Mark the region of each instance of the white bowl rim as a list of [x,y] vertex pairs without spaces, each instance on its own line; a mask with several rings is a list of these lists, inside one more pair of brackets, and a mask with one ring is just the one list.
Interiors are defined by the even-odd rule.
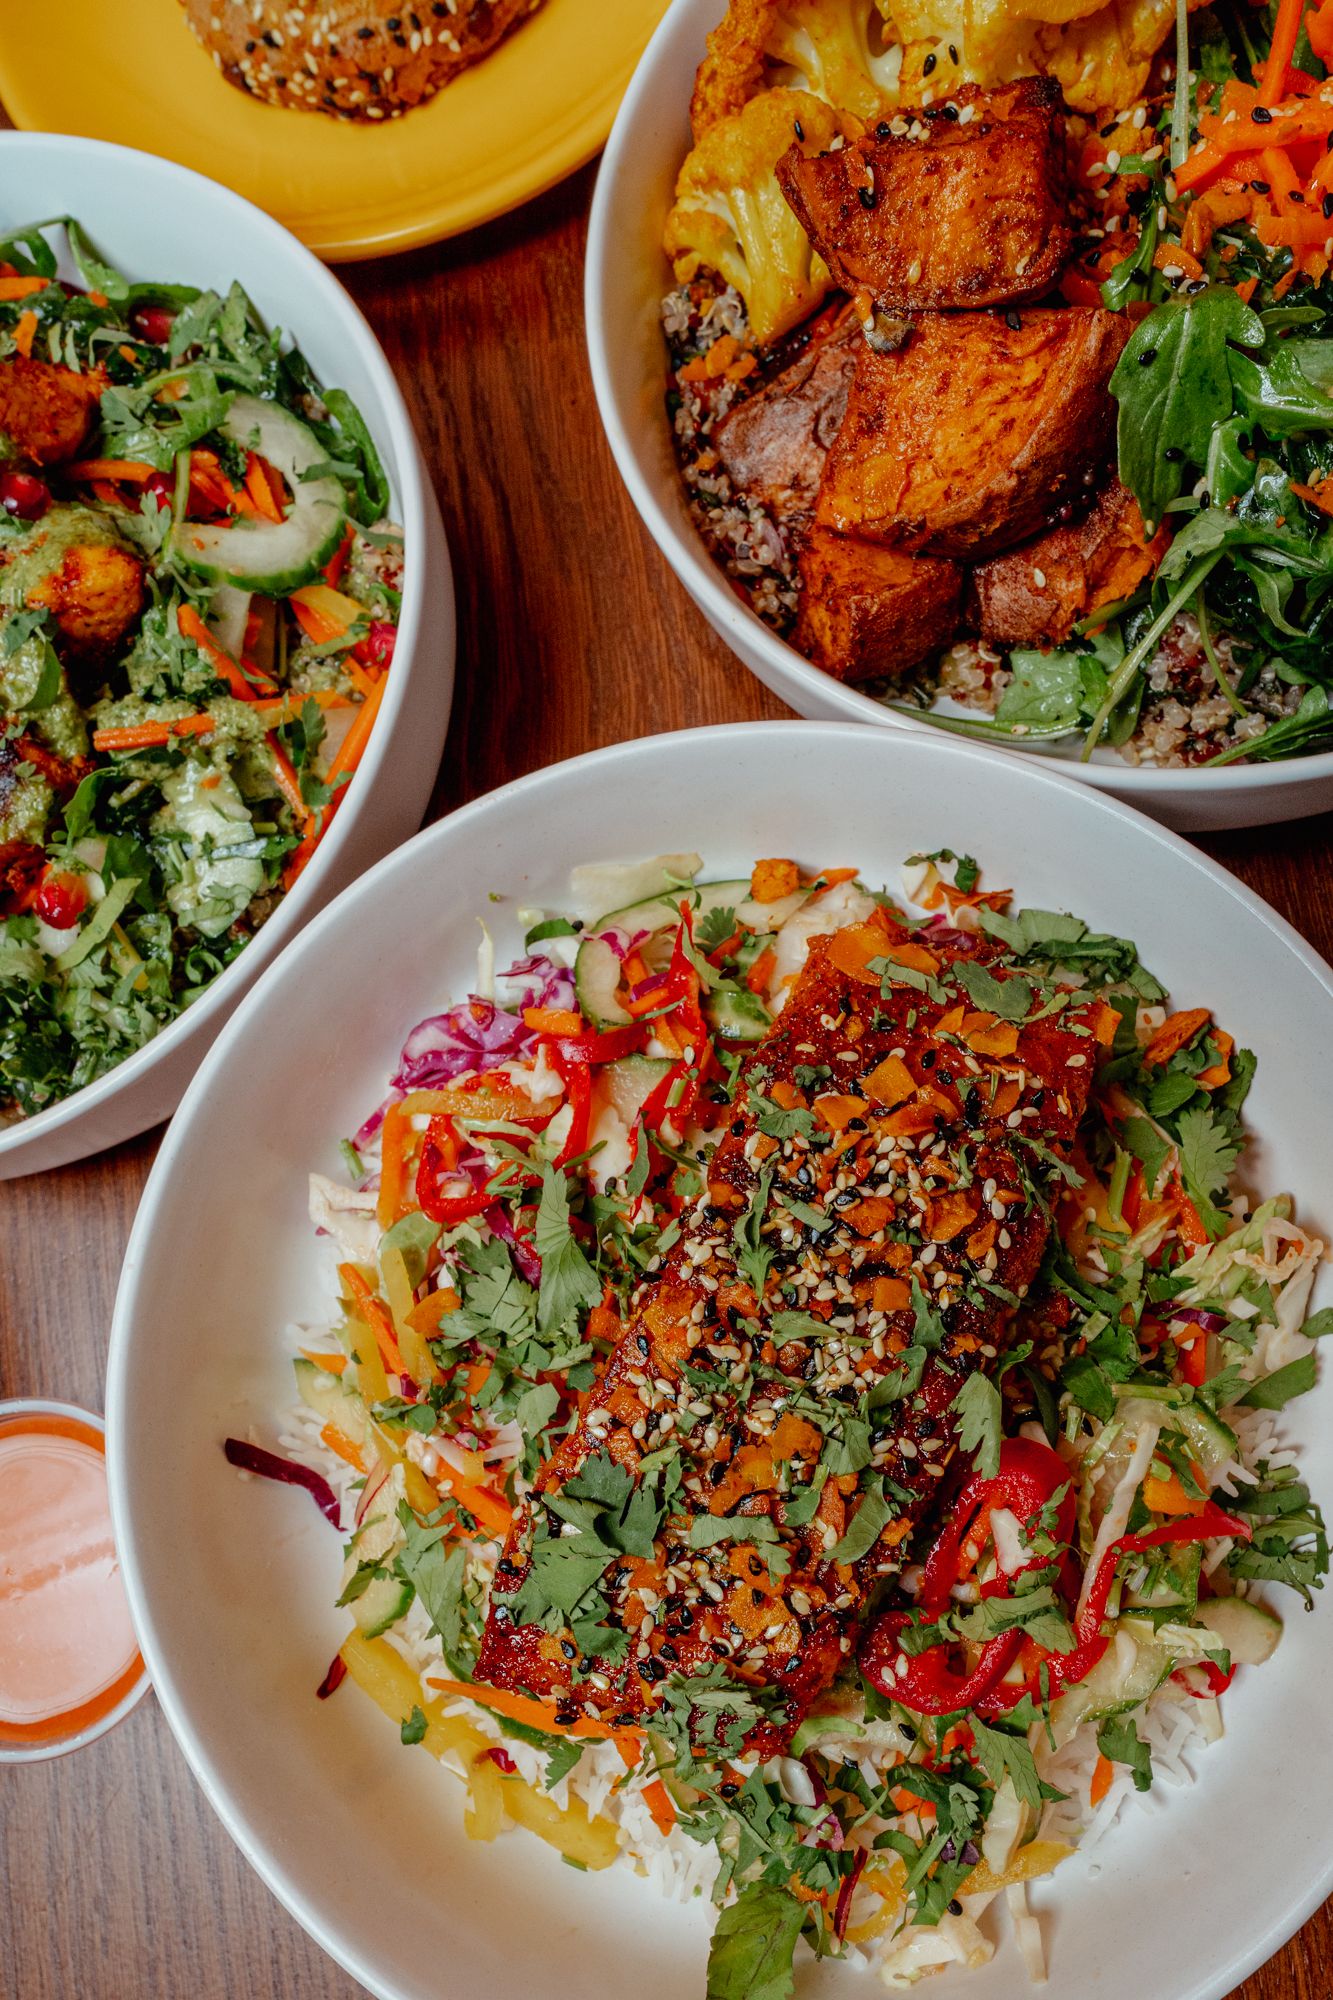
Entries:
[[[119,1701],[100,1718],[68,1737],[29,1743],[8,1743],[0,1739],[0,1765],[52,1761],[85,1747],[113,1729],[132,1712],[152,1686],[140,1652],[140,1671]],[[64,1401],[45,1398],[17,1397],[0,1400],[0,1434],[11,1419],[29,1415],[62,1417],[76,1421],[103,1437],[103,1462],[107,1464],[105,1450],[106,1422],[101,1414]],[[108,1490],[111,1476],[107,1466]]]
[[[311,319],[319,307],[346,322],[348,337],[363,350],[364,361],[384,400],[389,438],[397,465],[405,553],[415,550],[416,561],[405,565],[398,645],[404,662],[413,656],[425,610],[425,559],[433,504],[407,405],[380,342],[353,299],[325,264],[283,225],[230,189],[193,170],[138,149],[75,135],[5,131],[0,132],[0,164],[15,150],[83,155],[94,172],[98,160],[110,155],[136,162],[136,171],[159,175],[189,196],[201,187],[235,213],[245,229],[283,249],[303,274],[311,297]],[[232,973],[243,967],[252,980],[298,930],[377,784],[387,744],[406,696],[407,672],[391,676],[358,773],[363,780],[340,810],[302,875],[237,958],[211,982],[199,999],[116,1067],[43,1111],[0,1128],[0,1162],[74,1124],[136,1086],[153,1067],[231,1001]],[[436,582],[453,599],[453,586],[447,542],[440,536],[444,567]]]
[[[589,214],[584,291],[586,337],[596,402],[614,459],[636,509],[665,559],[743,662],[742,643],[757,647],[778,684],[791,680],[825,707],[837,706],[846,720],[935,737],[955,734],[928,721],[885,706],[816,667],[741,602],[695,532],[684,533],[659,500],[638,465],[638,447],[616,391],[610,350],[606,338],[606,298],[624,278],[625,262],[611,225],[614,187],[623,163],[637,145],[639,116],[659,91],[658,65],[683,13],[698,0],[673,0],[643,54],[622,102],[602,157]],[[1082,763],[1009,744],[983,742],[958,732],[957,739],[1034,765],[1051,766],[1084,784],[1137,796],[1150,811],[1154,794],[1168,790],[1199,798],[1279,790],[1300,780],[1327,779],[1333,804],[1333,751],[1269,763],[1217,768],[1132,766],[1127,763]]]
[[[113,1522],[136,1631],[158,1702],[201,1788],[238,1847],[276,1897],[330,1956],[374,1994],[405,2000],[404,1989],[388,1985],[380,1972],[332,1926],[290,1879],[280,1855],[272,1850],[219,1774],[178,1690],[139,1577],[136,1560],[129,1451],[121,1449],[129,1405],[131,1357],[145,1263],[160,1194],[171,1186],[197,1103],[202,1106],[230,1060],[232,1046],[245,1032],[249,1011],[263,998],[263,986],[246,995],[194,1075],[152,1167],[129,1238],[113,1311],[106,1386],[107,1460]],[[623,741],[526,773],[434,822],[357,878],[305,927],[287,961],[293,967],[302,952],[346,920],[356,898],[374,896],[388,872],[419,860],[471,820],[578,772],[592,773],[616,760],[650,757],[663,746],[799,731],[822,740],[865,738],[858,725],[798,718],[715,725]],[[1262,898],[1191,842],[1124,802],[1082,786],[1051,766],[1033,770],[1030,782],[1079,795],[1089,811],[1131,824],[1150,839],[1175,851],[1287,946],[1333,1002],[1333,968]],[[1333,1890],[1332,1852],[1304,1888],[1194,2000],[1223,2000],[1302,1926]],[[987,761],[987,753],[974,744],[936,737],[942,754],[964,761]]]

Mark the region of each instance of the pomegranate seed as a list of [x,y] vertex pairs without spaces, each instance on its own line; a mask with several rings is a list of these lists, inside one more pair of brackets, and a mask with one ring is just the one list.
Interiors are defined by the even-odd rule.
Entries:
[[[144,484],[143,492],[144,496],[153,495],[158,508],[170,508],[174,495],[174,481],[166,474],[160,471],[155,471]],[[142,498],[139,504],[142,511]]]
[[129,323],[131,329],[140,339],[164,346],[169,339],[176,314],[166,306],[139,306],[131,313]]
[[69,873],[48,873],[34,898],[33,907],[39,918],[53,929],[62,930],[72,927],[88,903],[87,890],[81,877]]
[[387,669],[392,661],[396,639],[396,626],[386,621],[373,621],[367,634],[354,648],[355,656],[360,663],[366,666]]
[[9,470],[0,473],[0,504],[10,515],[23,520],[35,520],[44,515],[51,503],[52,496],[46,484],[35,476],[21,471]]
[[514,1774],[517,1769],[515,1761],[507,1750],[496,1745],[484,1753],[488,1757],[494,1762],[501,1771],[508,1775]]

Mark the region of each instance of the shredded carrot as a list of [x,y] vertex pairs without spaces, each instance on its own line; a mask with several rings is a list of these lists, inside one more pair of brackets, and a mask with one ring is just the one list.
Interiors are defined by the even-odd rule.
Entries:
[[1090,1787],[1090,1803],[1093,1808],[1099,1805],[1108,1792],[1114,1775],[1112,1762],[1104,1755],[1099,1754]]
[[560,1036],[571,1036],[581,1034],[584,1025],[582,1015],[576,1010],[557,1009],[541,1007],[526,1007],[523,1011],[523,1024],[535,1033]]
[[299,714],[306,702],[314,701],[321,710],[347,708],[355,705],[349,697],[332,690],[315,690],[290,693],[278,696],[258,698],[253,704],[256,714],[263,716],[270,728]]
[[1196,1247],[1204,1247],[1212,1242],[1196,1207],[1185,1192],[1178,1171],[1172,1175],[1171,1190],[1171,1200],[1178,1217],[1180,1233],[1186,1242]]
[[313,816],[311,810],[302,796],[299,779],[294,768],[275,739],[269,737],[269,756],[279,791],[289,806],[303,830],[310,822]]
[[[247,678],[241,667],[217,642],[199,614],[192,605],[183,602],[178,608],[177,621],[180,632],[194,643],[237,699],[252,702],[255,698],[256,689]],[[258,678],[265,689],[271,693],[275,685],[266,675]]]
[[93,748],[105,752],[127,752],[168,745],[174,737],[208,734],[216,727],[214,718],[205,712],[187,715],[165,723],[144,723],[125,727],[96,730],[92,736]]
[[670,1794],[661,1779],[656,1779],[643,1787],[642,1796],[654,1822],[663,1837],[669,1837],[676,1825],[676,1810]]
[[302,1356],[329,1374],[342,1375],[347,1365],[347,1357],[341,1354],[330,1354],[322,1351],[301,1349]]
[[98,457],[68,462],[62,469],[67,477],[77,480],[102,479],[131,484],[144,484],[152,477],[156,469],[151,463],[123,459]]
[[772,975],[776,962],[775,951],[771,947],[765,949],[755,960],[746,976],[746,984],[749,990],[755,993],[759,993],[765,990]]
[[38,317],[35,312],[28,310],[21,314],[14,328],[14,339],[17,352],[24,358],[30,358],[34,339],[39,325]]
[[[363,703],[328,771],[326,782],[333,788],[345,772],[350,777],[358,767],[370,737],[388,679],[387,674],[375,684]],[[289,890],[308,863],[340,802],[343,788],[338,787],[321,814],[313,817],[298,847],[288,859],[283,876],[283,888]]]
[[363,1473],[367,1470],[364,1457],[359,1447],[342,1433],[331,1423],[326,1423],[320,1431],[320,1441],[328,1450],[348,1464]]
[[1167,1063],[1173,1056],[1192,1042],[1200,1031],[1212,1019],[1208,1009],[1198,1008],[1174,1012],[1153,1034],[1143,1051],[1142,1060],[1146,1068]]
[[284,518],[281,495],[276,486],[276,476],[260,456],[253,451],[248,454],[245,477],[245,489],[260,514],[275,524],[280,524]]
[[1305,0],[1279,0],[1278,8],[1268,56],[1265,62],[1258,101],[1261,106],[1270,108],[1277,103],[1287,84],[1287,73],[1293,57],[1305,8]]
[[49,282],[45,277],[13,275],[0,277],[0,301],[15,301],[23,299],[45,290]]
[[388,1107],[382,1127],[380,1186],[377,1199],[377,1221],[381,1230],[388,1230],[398,1219],[402,1208],[407,1181],[407,1150],[413,1136],[409,1115],[405,1114],[402,1101]]
[[1151,1511],[1171,1516],[1190,1516],[1202,1513],[1208,1503],[1206,1495],[1192,1496],[1187,1492],[1178,1474],[1173,1469],[1165,1480],[1148,1475],[1143,1482],[1143,1502]]
[[386,1368],[399,1375],[406,1372],[398,1347],[391,1317],[383,1302],[376,1296],[353,1264],[345,1263],[338,1266],[340,1279],[363,1320],[374,1335]]
[[481,1525],[491,1530],[497,1539],[504,1540],[512,1524],[512,1510],[488,1489],[467,1481],[446,1464],[442,1464],[436,1477],[446,1485],[455,1500],[469,1511]]
[[582,1716],[569,1725],[558,1722],[556,1705],[487,1685],[461,1682],[441,1677],[427,1676],[426,1684],[456,1698],[467,1699],[521,1724],[555,1735],[615,1742],[624,1754],[631,1745],[634,1753],[629,1767],[638,1762],[643,1731],[632,1728],[615,1728]]

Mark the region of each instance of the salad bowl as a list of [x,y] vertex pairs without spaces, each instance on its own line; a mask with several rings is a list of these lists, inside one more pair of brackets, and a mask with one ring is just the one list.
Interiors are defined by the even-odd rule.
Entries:
[[[154,1168],[130,1243],[116,1309],[107,1387],[113,1507],[132,1607],[157,1696],[212,1804],[274,1892],[340,1964],[384,2000],[540,1993],[554,2000],[600,1991],[599,1967],[649,2000],[701,1990],[708,1925],[700,1905],[671,1905],[627,1872],[571,1875],[551,1853],[515,1834],[483,1847],[465,1839],[452,1782],[350,1687],[324,1702],[314,1696],[347,1626],[335,1608],[337,1551],[310,1501],[237,1476],[222,1450],[292,1401],[289,1350],[329,1308],[328,1263],[307,1219],[307,1177],[337,1172],[339,1142],[373,1109],[407,1030],[472,988],[478,942],[503,965],[539,911],[562,908],[572,867],[699,850],[710,876],[737,877],[758,852],[800,853],[829,867],[848,859],[895,894],[904,860],[923,849],[967,850],[1023,901],[1132,937],[1181,1006],[1213,1003],[1260,1060],[1247,1115],[1256,1183],[1298,1189],[1311,1228],[1328,1237],[1324,1133],[1308,1084],[1308,1055],[1333,1023],[1333,976],[1291,930],[1217,866],[1136,812],[1055,772],[955,744],[839,725],[772,723],[645,739],[538,772],[468,806],[383,860],[310,925],[228,1024],[196,1077]],[[1221,2000],[1309,1914],[1333,1882],[1333,1753],[1320,1709],[1328,1607],[1291,1612],[1275,1662],[1229,1697],[1226,1737],[1201,1760],[1197,1783],[1124,1817],[1089,1859],[1073,1858],[1035,1900],[1048,1926],[1051,2000],[1139,1989],[1176,2000]],[[1288,1420],[1316,1495],[1333,1485],[1327,1382]],[[1003,1952],[977,1972],[940,1975],[941,1999],[1013,2000],[1022,1973]],[[801,1972],[799,1991],[826,2000],[859,1992],[855,1970],[826,1964]],[[347,981],[348,956],[394,968],[394,980]]]
[[[96,249],[130,278],[175,281],[223,291],[239,279],[270,326],[280,327],[301,345],[320,381],[344,387],[358,405],[385,464],[393,514],[404,531],[404,585],[394,664],[356,779],[309,865],[245,948],[169,1025],[113,1069],[48,1109],[0,1129],[0,1179],[51,1168],[120,1142],[169,1116],[209,1043],[239,999],[310,915],[373,860],[415,830],[427,803],[450,713],[455,639],[452,577],[441,521],[404,401],[380,346],[348,295],[326,269],[282,227],[231,192],[170,162],[101,142],[49,134],[0,134],[0,235],[44,217],[76,216]],[[59,274],[78,282],[72,266]]]
[[[585,278],[586,328],[594,387],[608,440],[631,499],[665,559],[710,625],[747,669],[804,718],[856,721],[919,739],[939,726],[877,699],[814,665],[750,609],[704,544],[690,510],[666,403],[667,348],[662,329],[661,304],[676,282],[661,242],[678,172],[690,146],[690,100],[707,37],[728,11],[724,0],[675,0],[637,69],[606,148],[591,211]],[[1057,763],[1067,774],[1185,831],[1200,831],[1301,818],[1333,807],[1333,751],[1283,761],[1200,768],[1133,766],[1105,747],[1084,763],[1075,748],[1017,750],[997,744],[997,753]],[[950,709],[960,720],[976,712]]]

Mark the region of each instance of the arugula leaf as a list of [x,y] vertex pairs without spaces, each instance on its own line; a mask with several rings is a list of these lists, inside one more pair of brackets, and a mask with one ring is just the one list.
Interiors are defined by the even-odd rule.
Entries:
[[1097,1733],[1098,1748],[1110,1761],[1124,1764],[1132,1770],[1135,1789],[1143,1793],[1150,1789],[1153,1781],[1152,1761],[1149,1747],[1139,1737],[1132,1717],[1109,1717],[1101,1723]]
[[841,1538],[827,1555],[826,1560],[841,1563],[856,1563],[877,1543],[884,1528],[894,1516],[894,1507],[885,1492],[882,1480],[877,1480],[863,1491],[856,1511]]
[[950,1407],[957,1412],[960,1449],[973,1453],[976,1469],[984,1478],[993,1478],[998,1474],[1002,1425],[1002,1404],[999,1390],[994,1381],[981,1372],[974,1372],[963,1384],[955,1396]]
[[1317,1378],[1316,1356],[1312,1353],[1301,1357],[1253,1383],[1238,1400],[1243,1406],[1267,1410],[1281,1409],[1291,1400],[1313,1388]]
[[790,2000],[794,1990],[793,1964],[795,1947],[805,1920],[805,1907],[782,1886],[758,1881],[741,1887],[736,1903],[721,1910],[710,1948],[707,1975],[706,2000]]
[[602,1286],[573,1234],[569,1220],[569,1184],[563,1171],[551,1165],[544,1169],[541,1195],[534,1230],[534,1243],[542,1265],[537,1313],[538,1328],[544,1333],[564,1328],[580,1307],[590,1308],[601,1302]]
[[1264,323],[1231,286],[1217,284],[1194,296],[1166,301],[1141,321],[1130,336],[1110,381],[1111,394],[1118,400],[1118,475],[1139,502],[1148,534],[1154,534],[1167,507],[1205,466],[1214,427],[1232,416],[1235,396],[1231,371],[1231,342],[1250,349],[1264,346]]

